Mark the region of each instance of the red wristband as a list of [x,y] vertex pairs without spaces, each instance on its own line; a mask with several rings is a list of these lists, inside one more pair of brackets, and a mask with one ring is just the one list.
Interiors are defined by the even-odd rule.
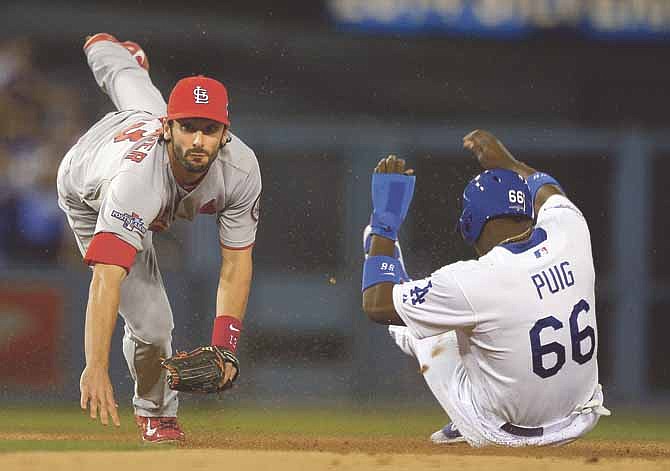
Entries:
[[217,316],[214,322],[212,334],[212,345],[222,347],[235,353],[237,348],[238,341],[242,328],[242,322],[234,317],[225,315],[223,316]]

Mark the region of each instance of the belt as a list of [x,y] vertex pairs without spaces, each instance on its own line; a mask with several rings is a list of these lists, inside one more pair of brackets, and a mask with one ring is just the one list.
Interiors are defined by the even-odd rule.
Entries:
[[508,422],[499,427],[504,431],[513,435],[524,437],[539,437],[543,435],[544,431],[544,427],[537,427],[533,428],[523,427],[512,424]]
[[599,383],[593,396],[590,401],[583,405],[577,405],[573,413],[556,423],[548,425],[544,427],[522,427],[508,422],[499,427],[504,431],[510,434],[521,437],[540,437],[547,433],[552,433],[563,428],[574,419],[574,414],[593,414],[609,416],[612,413],[602,405],[603,399],[602,392],[602,388]]

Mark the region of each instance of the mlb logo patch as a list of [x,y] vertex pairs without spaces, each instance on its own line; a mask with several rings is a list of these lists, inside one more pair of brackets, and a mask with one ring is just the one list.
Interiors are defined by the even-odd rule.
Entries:
[[534,252],[534,254],[536,258],[540,258],[543,256],[548,254],[548,250],[548,249],[544,246]]

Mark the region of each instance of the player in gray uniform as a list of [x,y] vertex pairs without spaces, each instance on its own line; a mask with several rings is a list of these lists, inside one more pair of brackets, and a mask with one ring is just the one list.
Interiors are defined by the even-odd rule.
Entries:
[[[118,312],[125,321],[123,352],[135,383],[133,402],[137,423],[146,442],[183,441],[184,435],[176,420],[178,404],[177,393],[167,386],[160,359],[172,356],[171,338],[173,316],[160,274],[152,241],[153,232],[167,229],[176,218],[192,220],[199,214],[211,214],[217,217],[222,260],[211,344],[235,353],[249,294],[252,271],[252,252],[257,226],[261,181],[258,163],[253,151],[229,131],[228,98],[224,85],[213,79],[201,76],[183,78],[174,87],[167,105],[149,78],[147,59],[140,47],[133,43],[121,43],[111,35],[100,33],[86,40],[84,51],[98,84],[108,94],[119,111],[108,114],[83,135],[64,157],[57,178],[59,205],[66,214],[85,262],[93,267],[86,316],[85,339],[86,365],[81,376],[81,408],[90,410],[91,418],[119,425],[117,406],[108,372],[108,362],[111,338]],[[235,380],[237,372],[232,363],[226,363],[224,383]]]

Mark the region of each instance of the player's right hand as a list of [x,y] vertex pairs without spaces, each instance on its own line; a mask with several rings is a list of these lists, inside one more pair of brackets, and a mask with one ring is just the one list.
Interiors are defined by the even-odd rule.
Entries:
[[381,159],[375,168],[373,173],[393,173],[404,174],[409,176],[414,174],[414,169],[405,169],[406,163],[404,159],[399,158],[392,154],[387,157],[383,159]]
[[466,135],[463,139],[463,147],[473,153],[482,167],[486,170],[497,168],[503,168],[510,169],[518,163],[518,162],[499,140],[492,134],[484,130],[478,129]]
[[118,414],[118,405],[115,400],[113,390],[107,369],[103,367],[92,367],[86,366],[82,373],[80,380],[80,390],[81,394],[80,405],[83,410],[89,409],[90,418],[95,420],[99,414],[102,425],[108,425],[110,416],[115,426],[120,426],[120,422]]

